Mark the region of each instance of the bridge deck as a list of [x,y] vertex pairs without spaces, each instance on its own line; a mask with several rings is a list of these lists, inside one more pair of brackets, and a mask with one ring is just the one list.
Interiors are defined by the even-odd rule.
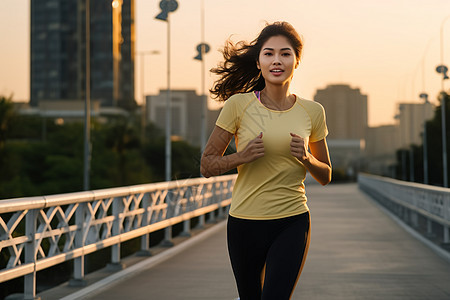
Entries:
[[[312,216],[312,238],[307,260],[293,299],[429,299],[450,299],[450,264],[404,230],[383,212],[365,195],[358,190],[355,184],[349,185],[332,185],[325,187],[311,185],[307,188]],[[234,281],[227,256],[224,223],[218,225],[217,233],[197,243],[175,256],[130,278],[123,280],[93,295],[89,299],[134,299],[167,299],[171,300],[184,299],[218,299],[231,300],[237,297]]]

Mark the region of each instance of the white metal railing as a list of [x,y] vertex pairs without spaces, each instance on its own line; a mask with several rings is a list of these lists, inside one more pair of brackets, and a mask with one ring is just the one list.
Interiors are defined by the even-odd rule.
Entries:
[[231,202],[231,197],[236,175],[227,175],[208,178],[198,178],[99,190],[46,196],[0,200],[0,253],[9,257],[6,266],[0,266],[0,282],[4,282],[24,275],[24,299],[34,299],[36,295],[36,272],[69,260],[74,260],[74,271],[73,278],[82,282],[84,277],[84,256],[106,247],[111,247],[113,264],[120,264],[120,243],[141,236],[141,251],[149,251],[149,233],[166,228],[165,235],[166,242],[171,240],[171,225],[182,222],[185,233],[190,233],[190,219],[198,216],[201,226],[207,213],[213,219],[214,211],[219,210],[219,215],[224,215],[224,210]]
[[443,243],[450,243],[449,235],[450,221],[450,189],[422,184],[407,182],[379,176],[364,174],[359,174],[358,179],[358,183],[359,187],[381,201],[389,200],[391,204],[395,204],[396,210],[400,209],[404,219],[416,227],[419,226],[418,221],[418,214],[427,220],[427,233],[432,235],[432,221],[443,227]]

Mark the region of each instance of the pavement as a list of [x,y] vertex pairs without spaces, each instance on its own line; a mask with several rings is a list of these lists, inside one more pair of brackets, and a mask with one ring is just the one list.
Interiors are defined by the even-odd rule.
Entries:
[[[332,300],[347,299],[379,299],[436,300],[450,299],[450,261],[442,257],[399,225],[372,200],[358,189],[356,184],[337,184],[324,187],[312,184],[307,187],[308,204],[311,210],[312,234],[307,260],[292,299]],[[134,263],[131,267],[97,280],[92,284],[84,288],[72,289],[62,286],[45,292],[39,295],[43,300],[60,299],[68,300],[77,299],[139,300],[144,299],[192,300],[202,299],[206,300],[217,299],[231,300],[238,298],[226,248],[226,223],[223,221],[180,242],[176,246],[151,257]]]

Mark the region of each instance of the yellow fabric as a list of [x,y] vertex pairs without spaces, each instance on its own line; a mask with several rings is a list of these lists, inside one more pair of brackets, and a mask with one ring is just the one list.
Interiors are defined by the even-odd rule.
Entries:
[[302,163],[290,154],[291,132],[303,137],[311,142],[319,141],[326,137],[328,131],[326,126],[324,109],[319,103],[297,97],[296,102],[291,108],[285,111],[275,111],[265,107],[253,93],[237,94],[227,100],[216,122],[217,126],[235,135],[236,148],[238,152],[242,151],[248,143],[262,132],[265,151],[264,157],[238,167],[238,177],[234,187],[230,212],[230,216],[246,219],[274,219],[292,216],[303,213],[309,210],[306,204],[305,188],[303,182],[306,174],[306,170]]

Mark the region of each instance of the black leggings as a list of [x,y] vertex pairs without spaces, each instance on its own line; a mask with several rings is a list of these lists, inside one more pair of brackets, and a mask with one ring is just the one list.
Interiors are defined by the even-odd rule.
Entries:
[[241,219],[229,216],[227,228],[228,248],[231,263],[239,294],[240,300],[279,300],[290,299],[301,272],[308,250],[310,238],[310,216],[308,212],[298,215],[281,219],[267,220],[253,220]]

